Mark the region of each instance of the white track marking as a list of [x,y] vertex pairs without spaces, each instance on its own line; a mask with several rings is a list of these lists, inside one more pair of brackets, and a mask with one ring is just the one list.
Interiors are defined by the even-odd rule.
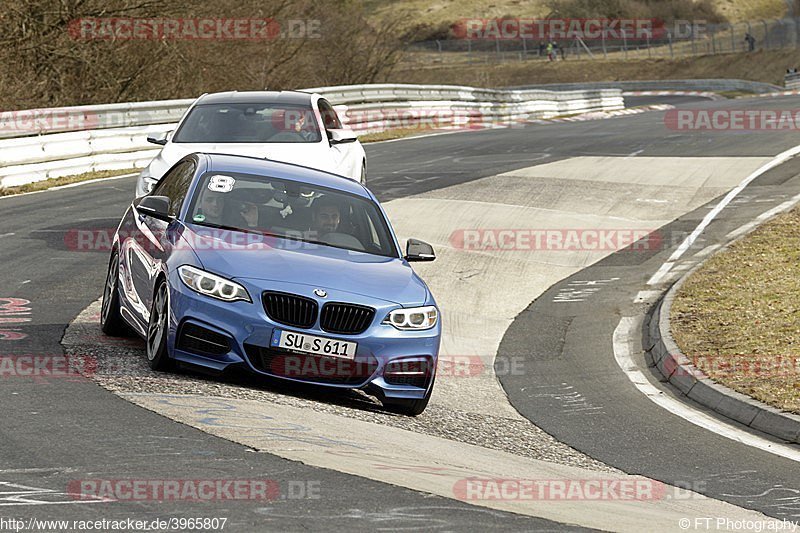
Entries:
[[777,155],[773,159],[757,169],[743,180],[722,199],[704,218],[691,234],[687,237],[662,266],[648,281],[648,285],[656,285],[660,283],[671,267],[691,246],[705,229],[733,199],[753,181],[768,171],[797,155],[800,154],[800,144]]
[[54,191],[77,187],[94,183],[116,180],[138,176],[138,173],[127,174],[83,181],[70,184],[52,187],[43,190],[0,196],[0,200],[42,193],[50,191]]
[[637,389],[653,402],[670,412],[697,426],[711,431],[726,438],[800,463],[800,450],[768,440],[737,428],[701,411],[692,408],[666,394],[650,383],[646,376],[639,369],[632,356],[632,347],[637,333],[641,332],[641,317],[623,317],[614,332],[613,337],[613,349],[616,362]]

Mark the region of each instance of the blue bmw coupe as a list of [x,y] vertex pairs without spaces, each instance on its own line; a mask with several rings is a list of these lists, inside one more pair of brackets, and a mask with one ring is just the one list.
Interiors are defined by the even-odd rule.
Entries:
[[357,182],[311,168],[250,157],[195,153],[185,157],[169,170],[150,194],[137,198],[127,210],[115,234],[102,303],[101,326],[107,335],[123,335],[132,330],[145,339],[147,359],[154,370],[169,370],[179,362],[218,372],[237,366],[265,376],[328,387],[362,389],[379,397],[387,410],[416,416],[425,410],[433,390],[441,333],[440,314],[430,290],[408,264],[413,261],[431,261],[436,257],[430,244],[410,238],[403,254],[385,214],[373,194]]

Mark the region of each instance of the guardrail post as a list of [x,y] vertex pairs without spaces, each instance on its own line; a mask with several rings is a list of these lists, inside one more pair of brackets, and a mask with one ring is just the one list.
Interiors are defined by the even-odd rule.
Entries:
[[764,28],[764,50],[768,50],[770,46],[769,41],[769,31],[768,26],[766,21],[762,19],[761,21]]
[[669,32],[668,30],[667,35],[669,48],[670,58],[674,60],[674,53],[672,37],[670,30]]
[[604,27],[601,31],[602,47],[604,58],[607,59],[606,37],[606,31]]
[[624,57],[627,61],[628,57],[628,49],[626,35],[626,30],[622,30],[623,43],[624,53]]

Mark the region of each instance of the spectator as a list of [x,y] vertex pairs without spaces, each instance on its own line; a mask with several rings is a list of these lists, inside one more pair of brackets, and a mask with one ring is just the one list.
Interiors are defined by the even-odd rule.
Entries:
[[540,58],[544,57],[546,52],[547,46],[544,40],[540,40],[538,47],[538,54]]
[[551,42],[547,44],[546,50],[549,61],[553,61],[554,60],[554,56],[553,49],[554,42]]
[[559,47],[558,43],[554,40],[552,42],[552,52],[553,60],[558,60],[559,51]]
[[756,41],[754,37],[748,32],[745,36],[744,41],[747,42],[748,46],[748,51],[751,52],[755,50],[755,43]]

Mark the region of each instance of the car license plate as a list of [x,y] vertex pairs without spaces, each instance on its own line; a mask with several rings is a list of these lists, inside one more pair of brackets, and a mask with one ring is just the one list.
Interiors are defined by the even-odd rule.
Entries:
[[274,329],[271,341],[271,346],[284,349],[317,355],[350,359],[354,359],[357,347],[357,343],[282,330]]

